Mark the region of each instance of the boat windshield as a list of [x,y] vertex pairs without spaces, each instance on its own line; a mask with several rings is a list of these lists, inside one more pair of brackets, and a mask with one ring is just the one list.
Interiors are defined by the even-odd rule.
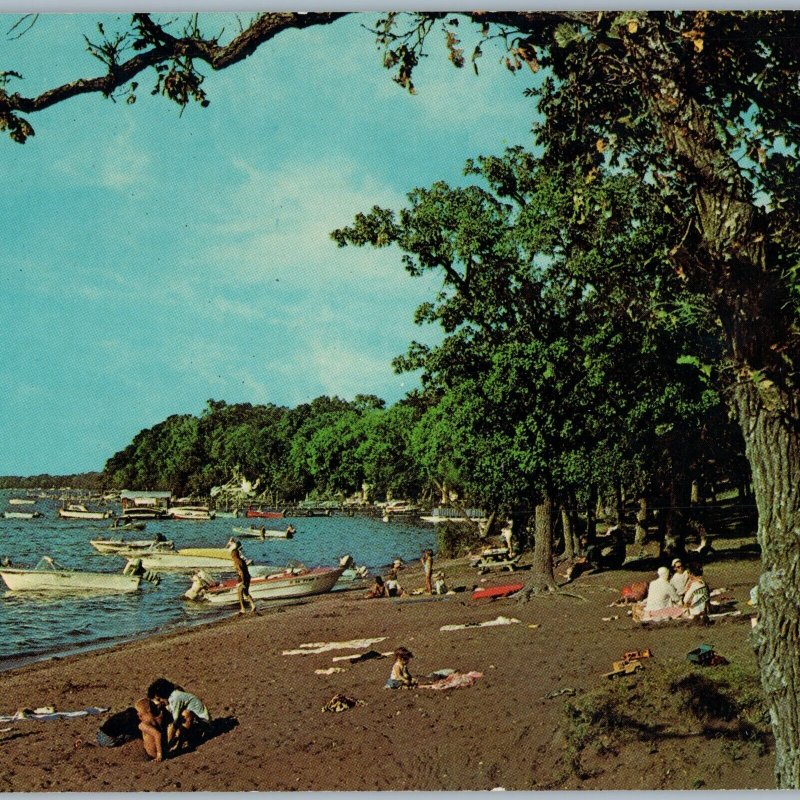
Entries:
[[53,559],[47,556],[44,556],[39,560],[34,569],[38,571],[64,571],[66,568],[59,564]]

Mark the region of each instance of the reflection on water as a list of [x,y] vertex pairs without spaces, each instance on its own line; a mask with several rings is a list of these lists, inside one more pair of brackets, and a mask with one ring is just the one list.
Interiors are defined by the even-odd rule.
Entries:
[[[190,584],[187,574],[164,574],[157,589],[144,582],[142,591],[133,594],[80,596],[10,593],[0,582],[0,625],[4,633],[0,640],[0,670],[33,658],[75,650],[118,639],[131,638],[165,627],[192,624],[230,612],[230,608],[208,611],[183,601],[180,597]],[[408,561],[419,558],[422,548],[434,546],[434,530],[398,522],[384,523],[375,518],[336,516],[292,519],[298,533],[292,540],[242,540],[245,554],[255,562],[282,566],[293,560],[310,565],[333,565],[345,553],[351,554],[357,563],[373,568],[389,564],[396,556]],[[119,538],[119,533],[108,530],[108,521],[69,521],[57,519],[55,503],[40,500],[36,507],[45,517],[32,520],[0,519],[0,557],[9,557],[15,566],[32,567],[45,554],[69,568],[105,572],[121,571],[126,561],[118,556],[98,554],[88,542],[95,537]],[[152,538],[158,532],[175,541],[176,547],[224,547],[235,526],[248,526],[248,520],[224,518],[206,522],[176,521],[148,521],[146,530],[123,534],[125,538]],[[0,492],[0,512],[7,507],[8,492]]]

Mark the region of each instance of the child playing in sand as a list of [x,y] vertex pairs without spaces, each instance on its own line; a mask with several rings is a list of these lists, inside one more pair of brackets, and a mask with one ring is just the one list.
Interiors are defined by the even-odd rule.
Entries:
[[198,697],[181,689],[165,678],[158,678],[148,687],[147,696],[159,708],[167,708],[171,717],[166,729],[165,745],[167,752],[175,750],[179,751],[185,747],[192,748],[209,736],[211,718],[206,706]]
[[416,686],[417,682],[410,673],[408,666],[409,661],[413,658],[413,654],[409,650],[404,647],[399,647],[394,651],[395,661],[392,667],[391,674],[384,687],[393,689],[400,688],[410,688]]

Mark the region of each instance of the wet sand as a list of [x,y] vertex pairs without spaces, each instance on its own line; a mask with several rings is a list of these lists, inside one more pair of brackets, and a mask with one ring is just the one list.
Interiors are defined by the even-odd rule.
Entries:
[[[50,660],[2,674],[2,713],[49,705],[65,711],[103,705],[119,711],[140,698],[153,678],[164,676],[202,697],[215,718],[230,721],[231,729],[192,751],[158,764],[147,759],[139,740],[114,749],[93,746],[101,718],[89,717],[43,722],[30,720],[0,725],[0,770],[6,791],[482,790],[489,789],[689,789],[701,773],[705,789],[773,787],[773,752],[727,759],[720,749],[725,743],[665,740],[647,751],[630,747],[603,756],[592,777],[582,780],[569,771],[562,732],[565,697],[545,698],[556,689],[573,688],[578,695],[602,683],[612,661],[630,649],[652,648],[655,657],[646,669],[683,660],[687,651],[706,641],[733,662],[754,664],[747,621],[720,622],[707,629],[676,625],[647,629],[634,626],[623,610],[608,608],[622,585],[651,575],[623,570],[582,577],[565,589],[583,598],[565,595],[518,603],[513,599],[472,601],[469,590],[475,585],[500,585],[524,580],[527,573],[492,573],[483,581],[464,561],[436,563],[435,569],[445,566],[450,586],[464,586],[468,591],[444,597],[364,600],[359,592],[334,593],[275,610],[263,605],[260,617],[232,615],[209,625],[85,654]],[[411,673],[421,675],[444,668],[484,673],[474,686],[448,691],[383,689],[392,664],[388,657],[352,664],[331,659],[365,650],[347,649],[304,655],[282,655],[301,643],[386,637],[372,648],[387,652],[403,644],[414,652]],[[758,561],[725,561],[707,566],[706,575],[712,586],[726,586],[743,608],[758,573]],[[520,619],[519,624],[440,631],[441,625],[487,621],[502,616]],[[364,702],[342,713],[322,713],[322,708],[337,692]],[[411,567],[399,576],[407,590],[422,587],[422,573]],[[346,669],[329,675],[314,674],[333,665]]]

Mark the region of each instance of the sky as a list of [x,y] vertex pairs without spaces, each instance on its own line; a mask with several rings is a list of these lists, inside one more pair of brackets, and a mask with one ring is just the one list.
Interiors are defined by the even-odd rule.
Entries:
[[[150,96],[154,74],[141,74],[135,105],[91,95],[71,100],[29,117],[37,135],[21,146],[0,134],[2,246],[0,250],[0,304],[4,333],[0,354],[0,475],[64,474],[99,469],[140,431],[174,414],[200,414],[208,399],[295,406],[321,395],[377,394],[391,404],[417,385],[415,375],[394,375],[390,362],[414,340],[435,343],[438,332],[413,325],[413,310],[437,291],[437,277],[411,278],[403,269],[398,250],[338,249],[328,235],[374,205],[400,209],[409,190],[441,179],[458,184],[466,158],[531,143],[532,101],[522,96],[533,76],[509,73],[500,63],[500,52],[489,50],[480,61],[480,75],[451,67],[440,35],[415,73],[416,96],[394,84],[365,25],[378,16],[363,13],[327,26],[279,35],[244,62],[217,74],[205,69],[209,108],[192,104],[183,112],[164,98]],[[23,74],[9,89],[30,96],[75,78],[101,74],[103,67],[85,51],[83,34],[97,40],[97,21],[108,31],[125,25],[127,15],[43,15],[26,35],[13,41],[5,34],[18,17],[0,15],[0,68]],[[233,15],[202,15],[204,31],[234,30]]]

